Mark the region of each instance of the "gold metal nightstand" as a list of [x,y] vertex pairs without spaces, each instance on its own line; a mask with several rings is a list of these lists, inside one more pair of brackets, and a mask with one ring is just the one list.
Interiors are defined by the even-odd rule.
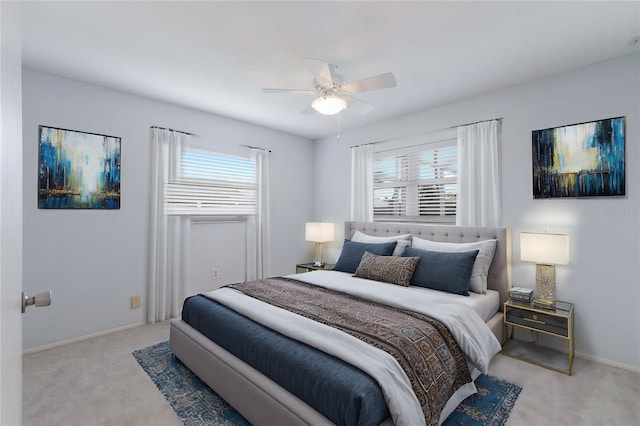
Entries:
[[[570,375],[572,374],[572,368],[574,353],[574,337],[573,333],[574,307],[572,303],[557,301],[552,308],[543,308],[535,306],[531,303],[522,303],[510,300],[504,303],[504,335],[507,340],[502,350],[503,354]],[[526,329],[566,340],[568,344],[568,354],[540,346],[533,342],[523,342],[514,338],[515,328]],[[509,325],[512,329],[509,335]]]
[[307,272],[317,270],[331,270],[336,265],[334,264],[326,264],[322,266],[314,266],[313,262],[309,263],[304,263],[296,264],[296,273]]

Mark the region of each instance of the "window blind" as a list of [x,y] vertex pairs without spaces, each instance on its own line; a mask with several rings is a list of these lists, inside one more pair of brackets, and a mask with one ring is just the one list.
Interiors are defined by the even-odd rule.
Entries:
[[226,216],[249,215],[256,214],[257,185],[254,160],[246,158],[193,149],[183,149],[181,155],[180,168],[176,179],[171,180],[166,184],[165,193],[165,213],[172,215],[208,215],[213,216],[222,215]]
[[440,222],[455,222],[457,187],[457,150],[455,138],[433,144],[427,144],[415,147],[403,148],[377,153],[374,162],[374,219],[417,220]]

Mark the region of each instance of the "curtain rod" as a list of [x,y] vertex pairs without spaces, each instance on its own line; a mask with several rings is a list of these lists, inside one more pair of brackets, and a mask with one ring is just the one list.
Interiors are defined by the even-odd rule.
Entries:
[[242,146],[247,147],[251,149],[257,149],[269,152],[270,153],[273,151],[269,150],[268,150],[264,148],[255,146],[248,145],[244,145],[244,144],[240,146]]
[[150,128],[155,129],[166,130],[168,131],[180,133],[192,136],[198,136],[192,133],[178,130],[169,128],[166,128],[158,126],[150,126]]
[[372,145],[376,144],[390,141],[407,137],[413,137],[433,133],[444,130],[452,129],[464,126],[470,125],[496,120],[500,121],[503,120],[503,116],[498,118],[489,119],[463,124],[457,125],[445,128],[443,128],[415,134],[402,136],[391,139],[382,140],[373,142],[365,143],[351,146],[350,148],[360,147],[361,146]]
[[493,120],[499,121],[503,120],[503,117],[498,117],[500,118],[497,118],[482,120],[474,122],[467,123],[449,127],[449,129],[465,126],[476,124],[477,124],[490,121],[495,121]]

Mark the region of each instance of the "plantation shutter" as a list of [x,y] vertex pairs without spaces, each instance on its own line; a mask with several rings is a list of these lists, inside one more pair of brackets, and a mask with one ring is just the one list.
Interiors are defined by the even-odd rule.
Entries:
[[181,169],[177,179],[170,181],[166,184],[165,197],[165,213],[171,215],[243,216],[256,214],[256,207],[257,187],[254,161],[246,158],[193,149],[183,149],[181,156]]
[[455,222],[457,187],[457,150],[455,138],[437,143],[398,149],[377,153],[374,162],[374,220],[411,220],[441,222]]

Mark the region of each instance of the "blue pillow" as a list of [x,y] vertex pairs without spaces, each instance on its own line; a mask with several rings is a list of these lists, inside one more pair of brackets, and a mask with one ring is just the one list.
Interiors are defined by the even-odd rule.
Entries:
[[361,243],[345,239],[341,254],[333,270],[352,273],[354,274],[366,250],[374,255],[391,256],[398,241],[393,241],[382,243]]
[[420,257],[421,259],[411,279],[410,285],[419,286],[461,295],[469,296],[469,291],[470,279],[476,257],[478,254],[479,250],[464,252],[437,252],[417,249],[412,247],[407,247],[402,256]]

